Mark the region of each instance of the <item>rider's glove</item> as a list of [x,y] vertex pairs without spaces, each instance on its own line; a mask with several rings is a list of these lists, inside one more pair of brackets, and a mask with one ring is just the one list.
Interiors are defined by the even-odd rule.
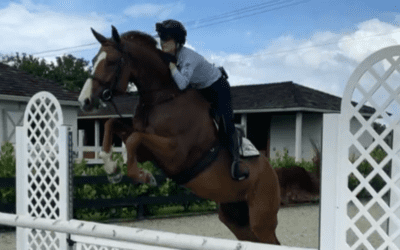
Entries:
[[171,62],[169,64],[170,71],[171,69],[171,74],[174,75],[177,70],[176,64]]

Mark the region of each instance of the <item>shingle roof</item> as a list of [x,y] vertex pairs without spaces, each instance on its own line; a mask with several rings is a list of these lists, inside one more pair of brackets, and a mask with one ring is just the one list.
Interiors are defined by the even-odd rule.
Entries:
[[235,111],[254,110],[281,110],[294,108],[297,109],[305,109],[320,110],[324,112],[337,112],[340,110],[341,98],[313,89],[296,84],[292,82],[283,82],[281,83],[260,84],[254,85],[247,85],[232,87],[232,96],[233,108]]
[[[234,86],[231,88],[232,96],[232,103],[234,111],[240,113],[263,112],[276,112],[303,111],[327,113],[339,113],[341,106],[341,98],[333,95],[329,94],[310,88],[291,82],[276,83],[251,85]],[[136,105],[138,101],[138,96],[134,95],[126,95],[115,99],[119,112],[128,116],[132,116],[135,110]],[[97,112],[89,114],[79,113],[79,117],[93,118],[97,116],[102,116],[106,117],[116,114],[112,106],[108,104],[108,107]],[[364,106],[361,110],[362,113],[369,114],[374,114],[374,109]]]
[[[327,93],[310,88],[291,82],[283,82],[281,83],[260,84],[254,85],[247,85],[232,87],[232,101],[233,109],[238,113],[251,111],[255,112],[265,111],[263,112],[286,111],[306,111],[326,113],[339,113],[341,108],[341,98]],[[364,105],[359,112],[366,114],[372,114],[376,111],[372,108]]]
[[36,93],[40,91],[47,91],[52,93],[57,99],[65,101],[71,101],[76,102],[76,105],[79,105],[77,100],[79,93],[69,91],[64,89],[57,83],[53,81],[36,77],[7,65],[0,62],[0,95],[5,96],[32,97]]

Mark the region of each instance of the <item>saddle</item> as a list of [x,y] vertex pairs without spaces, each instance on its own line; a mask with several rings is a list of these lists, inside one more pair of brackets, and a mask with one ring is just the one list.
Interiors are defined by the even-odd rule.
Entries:
[[[246,158],[253,157],[261,155],[260,154],[256,147],[253,145],[249,139],[245,137],[245,134],[242,128],[238,127],[235,126],[235,134],[236,138],[234,139],[238,140],[239,152],[241,158]],[[216,114],[215,110],[211,110],[210,112],[212,117],[214,118],[214,123],[220,137],[222,136],[226,136],[226,132],[225,123],[222,118],[218,115]]]

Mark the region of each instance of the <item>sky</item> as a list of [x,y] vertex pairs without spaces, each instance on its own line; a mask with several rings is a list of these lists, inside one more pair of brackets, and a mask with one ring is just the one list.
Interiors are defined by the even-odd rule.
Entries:
[[298,84],[338,96],[343,96],[344,88],[350,76],[359,63],[373,53],[385,47],[400,44],[400,2],[391,0],[380,1],[374,0],[269,0],[265,1],[257,0],[198,1],[190,0],[153,1],[140,0],[136,1],[108,0],[37,0],[8,1],[2,0],[0,4],[0,55],[13,55],[17,52],[31,55],[51,61],[58,56],[69,54],[92,61],[100,46],[90,31],[90,27],[107,37],[111,37],[111,24],[121,33],[131,30],[139,30],[155,36],[155,23],[168,19],[180,20],[188,30],[187,46],[194,49],[209,61],[225,68],[229,75],[231,86],[292,81]]

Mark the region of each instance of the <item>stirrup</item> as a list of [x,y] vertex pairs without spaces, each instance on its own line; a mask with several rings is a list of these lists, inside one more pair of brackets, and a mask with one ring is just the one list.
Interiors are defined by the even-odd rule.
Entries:
[[240,181],[248,178],[249,174],[248,170],[240,171],[239,161],[233,160],[231,167],[231,176],[233,180]]

